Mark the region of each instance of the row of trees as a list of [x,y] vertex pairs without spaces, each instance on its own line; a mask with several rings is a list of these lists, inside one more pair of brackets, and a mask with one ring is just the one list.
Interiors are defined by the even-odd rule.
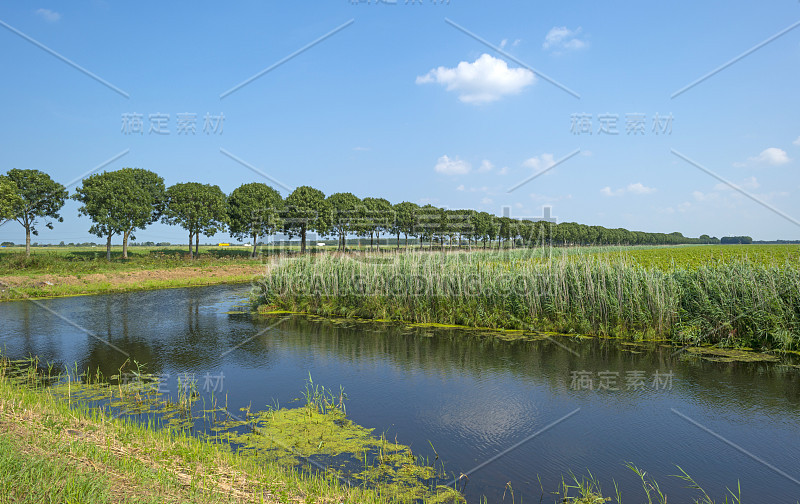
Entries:
[[30,255],[30,236],[39,234],[36,227],[41,219],[50,230],[54,221],[64,221],[58,213],[68,197],[80,202],[79,214],[88,216],[92,222],[89,233],[106,239],[107,256],[110,260],[111,238],[117,234],[123,237],[123,257],[127,257],[128,241],[135,238],[133,233],[157,221],[180,226],[188,232],[190,257],[199,250],[199,235],[210,236],[225,230],[238,239],[252,239],[254,257],[258,238],[285,232],[291,238],[300,236],[301,252],[305,253],[307,232],[337,237],[340,250],[346,250],[346,237],[354,235],[370,239],[370,248],[376,248],[382,234],[396,235],[398,249],[403,234],[407,248],[409,237],[417,238],[432,248],[437,242],[441,247],[466,244],[470,248],[479,244],[484,248],[496,242],[496,246],[529,246],[540,244],[571,246],[612,244],[641,245],[703,243],[719,243],[718,239],[703,235],[699,238],[688,238],[679,233],[649,233],[570,223],[520,220],[467,209],[446,209],[428,205],[422,206],[406,201],[394,205],[382,198],[360,198],[350,193],[336,193],[326,197],[322,191],[308,186],[300,186],[284,199],[274,188],[262,183],[245,183],[227,196],[218,186],[193,182],[176,184],[166,188],[162,177],[150,171],[137,168],[124,168],[119,170],[92,175],[84,179],[71,197],[63,186],[41,171],[12,169],[0,178],[0,218],[17,220],[26,229],[26,253]]

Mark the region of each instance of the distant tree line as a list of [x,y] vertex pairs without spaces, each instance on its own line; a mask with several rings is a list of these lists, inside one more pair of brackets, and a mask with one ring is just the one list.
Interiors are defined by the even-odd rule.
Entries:
[[727,236],[721,238],[720,241],[721,244],[751,244],[754,242],[750,236]]
[[[86,177],[71,197],[63,186],[41,171],[13,169],[0,178],[0,219],[18,221],[26,230],[26,254],[30,255],[31,235],[37,235],[40,222],[52,230],[54,221],[64,221],[59,212],[68,197],[81,203],[78,213],[91,219],[90,233],[106,240],[107,258],[111,259],[111,238],[118,235],[123,239],[123,257],[127,258],[128,242],[135,239],[134,233],[157,221],[182,227],[187,233],[190,257],[198,252],[200,235],[209,236],[225,230],[238,240],[252,240],[254,257],[259,239],[281,233],[300,238],[302,252],[307,251],[306,237],[309,232],[337,238],[338,250],[347,249],[347,235],[369,239],[370,249],[378,249],[381,235],[396,237],[396,248],[400,247],[402,238],[407,248],[409,236],[433,250],[434,244],[440,247],[504,247],[608,245],[664,245],[721,243],[719,239],[705,235],[695,238],[684,237],[681,233],[650,233],[619,228],[611,229],[568,222],[559,224],[502,217],[469,209],[446,209],[404,201],[393,205],[387,199],[370,197],[361,198],[346,192],[326,196],[321,190],[301,185],[284,199],[274,188],[262,183],[246,183],[226,195],[218,186],[193,182],[181,183],[166,187],[162,177],[148,170],[136,168],[123,168]],[[738,240],[750,237],[725,237]]]

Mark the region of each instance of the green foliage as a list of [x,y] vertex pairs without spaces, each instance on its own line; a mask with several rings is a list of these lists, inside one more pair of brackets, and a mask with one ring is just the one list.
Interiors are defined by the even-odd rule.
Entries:
[[15,218],[17,212],[23,203],[21,196],[19,194],[18,188],[15,182],[7,177],[3,176],[0,176],[0,221]]
[[82,185],[78,187],[72,198],[82,203],[78,214],[89,216],[93,223],[89,230],[93,235],[107,238],[107,254],[110,260],[110,239],[117,234],[122,234],[124,238],[124,256],[127,257],[127,244],[132,232],[137,229],[141,229],[158,220],[164,207],[165,190],[163,179],[155,173],[146,170],[133,168],[124,168],[119,170],[92,175],[83,180]]
[[189,232],[190,255],[192,238],[201,235],[209,236],[224,229],[228,219],[227,214],[227,198],[218,186],[191,182],[175,184],[166,190],[166,204],[163,219],[166,224],[179,225]]
[[610,255],[594,249],[543,249],[511,252],[474,252],[470,254],[439,254],[413,253],[399,254],[386,261],[367,263],[346,258],[325,256],[309,260],[289,261],[273,269],[262,282],[260,302],[287,310],[331,316],[349,316],[493,328],[537,330],[639,338],[670,337],[682,343],[773,348],[791,350],[800,346],[800,266],[795,261],[776,266],[737,261],[704,264],[697,267],[664,270],[642,266],[622,255]]
[[330,213],[329,205],[323,192],[308,186],[299,186],[286,199],[285,203],[284,224],[285,231],[291,236],[301,236],[301,253],[305,253],[306,243],[306,234],[309,230],[318,232],[320,234],[326,234],[330,226]]
[[276,233],[282,225],[281,216],[283,209],[283,200],[279,192],[264,183],[249,183],[241,186],[234,190],[228,198],[228,206],[229,228],[231,234],[238,239],[252,238],[255,252],[255,246],[259,236],[264,236]]
[[331,217],[330,222],[332,231],[338,235],[339,239],[339,250],[345,250],[345,235],[357,232],[363,216],[363,212],[361,200],[357,197],[350,193],[336,193],[328,196],[327,201]]
[[[58,212],[63,206],[68,194],[64,186],[52,180],[49,175],[38,170],[12,169],[7,172],[7,178],[17,186],[17,193],[21,199],[17,199],[13,202],[16,206],[13,211],[15,218],[26,229],[26,253],[30,255],[30,234],[39,235],[36,226],[39,219],[51,219],[63,223],[63,219]],[[49,229],[53,228],[52,221],[48,220],[44,225]]]

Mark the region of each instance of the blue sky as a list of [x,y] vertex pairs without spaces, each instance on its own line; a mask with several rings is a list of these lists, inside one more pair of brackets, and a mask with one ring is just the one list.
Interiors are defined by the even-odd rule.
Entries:
[[[800,161],[800,27],[792,29],[673,98],[673,94],[798,22],[799,2],[648,2],[398,1],[380,3],[339,0],[326,2],[241,2],[223,8],[210,3],[13,2],[0,5],[0,94],[2,102],[0,173],[12,168],[40,168],[64,185],[121,153],[105,170],[131,166],[154,170],[169,184],[188,181],[218,184],[227,193],[244,183],[263,180],[288,195],[286,190],[224,154],[223,150],[288,188],[309,184],[328,194],[341,191],[455,208],[473,208],[499,214],[509,205],[513,217],[539,216],[548,204],[558,220],[657,232],[679,231],[688,236],[746,234],[758,239],[800,239],[800,178],[797,171]],[[77,202],[68,202],[62,212],[66,221],[34,238],[40,242],[101,241],[88,235],[89,219],[77,217]],[[139,241],[184,241],[182,229],[156,225],[136,234]],[[228,95],[220,96],[339,27],[335,33]],[[13,222],[0,227],[0,240],[24,241],[23,227]],[[142,134],[123,132],[123,114],[142,114]],[[194,114],[195,134],[179,134],[178,114]],[[104,81],[106,85],[44,50],[23,35],[61,55]],[[170,114],[162,135],[152,131],[156,114]],[[206,115],[224,117],[221,130],[204,129]],[[628,122],[642,121],[632,114],[643,114],[643,131],[627,134]],[[548,171],[512,191],[508,190],[542,170]],[[710,175],[709,171],[740,188],[739,192]],[[574,154],[550,170],[552,163]]]

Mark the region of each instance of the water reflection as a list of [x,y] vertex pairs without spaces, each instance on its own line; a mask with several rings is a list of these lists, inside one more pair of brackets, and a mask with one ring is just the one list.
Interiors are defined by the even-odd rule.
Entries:
[[[673,348],[653,343],[648,350],[611,341],[558,339],[578,355],[548,341],[505,341],[472,332],[405,328],[291,318],[266,331],[277,319],[259,319],[234,311],[247,290],[241,287],[211,287],[70,298],[42,301],[50,308],[130,354],[130,358],[147,364],[147,372],[164,375],[173,390],[179,374],[193,374],[202,386],[203,376],[224,374],[224,390],[232,410],[252,403],[254,407],[291,403],[311,371],[315,381],[335,388],[342,384],[351,398],[346,408],[352,420],[411,446],[416,453],[433,455],[430,442],[454,474],[468,471],[579,407],[580,412],[470,475],[467,496],[473,501],[485,494],[491,502],[500,501],[506,482],[512,481],[516,496],[539,501],[539,476],[547,491],[553,491],[563,473],[590,470],[610,489],[613,477],[632,501],[640,500],[642,490],[636,476],[622,466],[630,460],[654,475],[675,501],[687,501],[691,495],[680,481],[668,477],[679,463],[713,495],[720,496],[739,479],[750,501],[795,501],[800,495],[799,486],[673,413],[674,408],[796,478],[800,478],[800,382],[797,368],[767,363],[713,363],[675,353]],[[29,302],[0,303],[0,344],[10,356],[38,355],[53,362],[67,363],[113,375],[128,357]],[[575,388],[575,372],[587,373],[597,385],[601,373],[616,373],[618,390]],[[654,373],[671,373],[671,388],[652,386]],[[632,372],[644,375],[644,387],[627,387],[626,379]]]

